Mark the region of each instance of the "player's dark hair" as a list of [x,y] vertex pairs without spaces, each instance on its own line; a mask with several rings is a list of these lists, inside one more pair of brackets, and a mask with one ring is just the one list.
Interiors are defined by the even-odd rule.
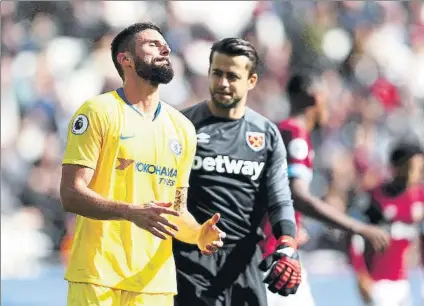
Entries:
[[124,79],[124,75],[123,70],[117,59],[117,55],[122,52],[129,51],[134,53],[135,49],[135,38],[137,34],[143,31],[150,29],[154,30],[158,32],[162,35],[164,35],[160,27],[150,22],[140,22],[131,25],[119,32],[113,40],[111,44],[111,54],[113,62],[121,78]]
[[409,161],[414,155],[420,154],[424,154],[424,150],[418,145],[407,143],[401,143],[397,145],[396,145],[392,151],[390,155],[390,164],[394,167],[399,167],[403,165]]
[[245,56],[249,59],[251,63],[250,67],[249,76],[257,72],[257,68],[259,63],[259,57],[257,52],[253,45],[249,42],[243,39],[239,38],[225,38],[221,40],[214,43],[211,49],[209,60],[209,65],[211,66],[213,58],[215,52],[223,54],[229,56]]
[[291,115],[297,115],[303,113],[305,109],[311,106],[315,106],[315,98],[310,92],[311,87],[313,83],[312,77],[307,74],[294,74],[289,80],[286,87],[287,96],[288,96],[291,107]]

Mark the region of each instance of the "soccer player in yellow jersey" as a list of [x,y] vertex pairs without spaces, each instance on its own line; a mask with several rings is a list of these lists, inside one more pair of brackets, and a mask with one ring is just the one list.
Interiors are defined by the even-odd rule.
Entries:
[[173,297],[177,292],[174,260],[172,252],[172,237],[187,243],[196,244],[205,255],[210,255],[223,245],[222,239],[226,235],[216,226],[220,216],[216,214],[202,225],[198,224],[186,208],[188,180],[196,148],[196,135],[193,125],[179,112],[159,99],[158,86],[169,82],[173,77],[173,70],[169,59],[170,49],[163,37],[160,28],[150,23],[137,23],[126,28],[116,36],[112,43],[112,59],[123,81],[123,87],[92,98],[85,102],[75,114],[70,123],[62,170],[61,195],[62,204],[66,211],[77,214],[75,233],[65,278],[69,281],[68,306],[103,305],[119,306],[128,305],[173,306]]

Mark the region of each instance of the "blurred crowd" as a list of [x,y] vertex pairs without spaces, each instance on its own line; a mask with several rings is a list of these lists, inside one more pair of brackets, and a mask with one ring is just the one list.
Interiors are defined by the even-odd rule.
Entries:
[[[363,201],[361,194],[388,176],[387,157],[392,144],[401,139],[424,143],[424,4],[420,1],[339,2],[285,1],[192,1],[115,1],[23,2],[1,1],[1,157],[1,277],[24,277],[36,272],[40,259],[54,260],[66,256],[74,217],[64,213],[59,200],[61,161],[69,120],[78,107],[90,97],[121,86],[121,81],[113,65],[110,54],[110,43],[116,33],[135,21],[151,21],[161,26],[172,51],[172,61],[175,72],[174,80],[161,88],[161,99],[180,109],[208,98],[207,70],[210,47],[215,40],[230,36],[244,37],[255,45],[261,57],[259,84],[249,95],[249,106],[276,122],[288,117],[289,107],[285,93],[285,84],[290,73],[303,70],[316,76],[318,93],[326,99],[330,112],[329,123],[314,131],[313,140],[316,150],[315,178],[312,187],[314,193],[327,199],[330,204],[344,211],[360,206]],[[305,250],[330,249],[342,251],[339,233],[310,220],[307,227],[313,235]]]

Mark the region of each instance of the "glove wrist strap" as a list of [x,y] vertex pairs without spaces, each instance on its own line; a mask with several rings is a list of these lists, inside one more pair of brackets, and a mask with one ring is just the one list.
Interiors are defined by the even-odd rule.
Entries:
[[290,236],[282,236],[276,241],[278,241],[278,245],[285,245],[291,247],[295,249],[297,249],[297,244],[296,239]]

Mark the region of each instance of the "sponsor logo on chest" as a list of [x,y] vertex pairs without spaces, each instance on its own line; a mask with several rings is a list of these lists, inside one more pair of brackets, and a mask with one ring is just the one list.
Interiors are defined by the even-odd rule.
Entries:
[[223,155],[219,155],[215,157],[205,157],[195,156],[194,161],[192,168],[194,170],[198,170],[203,169],[204,171],[211,172],[224,173],[242,175],[249,177],[254,181],[258,179],[261,175],[263,171],[265,164],[264,162],[241,160],[243,159],[232,159],[228,156]]
[[132,159],[117,158],[117,164],[115,169],[121,171],[128,171],[128,169],[131,169],[137,173],[148,175],[152,175],[156,176],[157,180],[160,185],[165,185],[170,187],[174,186],[176,182],[176,178],[178,177],[178,171],[176,168],[159,165],[145,162],[136,161]]

